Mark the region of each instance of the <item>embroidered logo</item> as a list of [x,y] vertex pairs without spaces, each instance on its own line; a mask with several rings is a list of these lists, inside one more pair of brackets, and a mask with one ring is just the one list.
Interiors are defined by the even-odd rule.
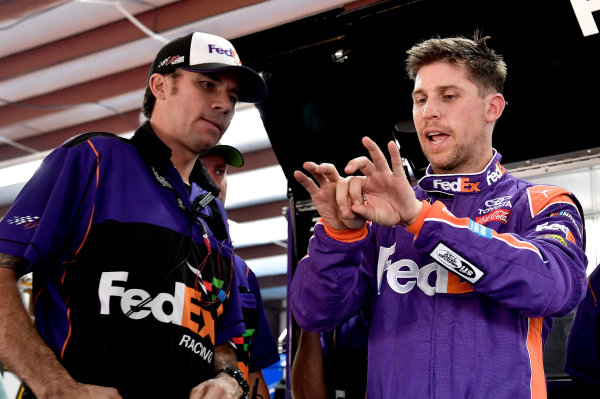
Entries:
[[436,260],[439,264],[468,282],[474,284],[481,280],[486,275],[483,271],[460,255],[442,243],[439,243],[429,255]]
[[479,208],[478,210],[480,215],[486,214],[491,211],[501,208],[512,208],[512,204],[510,200],[513,196],[505,196],[486,200],[484,204],[485,208],[483,209]]
[[511,211],[507,209],[497,209],[486,215],[482,216],[476,217],[475,222],[484,225],[489,222],[498,221],[504,224],[508,224],[508,218]]
[[498,162],[496,164],[496,168],[492,171],[493,170],[488,170],[487,175],[487,182],[488,186],[490,186],[501,178],[504,173],[506,173],[506,169]]
[[552,239],[559,242],[561,244],[566,247],[568,247],[568,245],[564,238],[558,235],[550,234],[546,234],[541,237]]
[[14,216],[6,221],[8,224],[21,225],[26,228],[28,229],[33,228],[37,228],[39,224],[40,220],[40,216]]
[[558,212],[554,212],[549,215],[551,217],[562,216],[566,217],[571,220],[571,221],[575,226],[579,234],[581,234],[581,232],[577,223],[574,218],[569,212],[564,211],[560,211]]
[[153,173],[155,178],[163,187],[167,187],[168,188],[173,189],[173,186],[168,182],[166,178],[159,174],[154,167],[151,167]]
[[159,69],[167,66],[172,65],[178,64],[184,62],[184,56],[177,55],[175,56],[167,57],[162,61],[158,64],[157,69]]
[[488,228],[471,220],[469,220],[469,230],[485,238],[492,239],[492,231]]
[[569,228],[563,225],[556,223],[552,223],[551,225],[548,221],[544,223],[536,226],[536,231],[550,230],[561,231],[564,233],[566,238],[570,241],[574,243],[576,243],[575,239]]
[[452,182],[438,179],[433,180],[433,188],[440,188],[445,191],[462,192],[479,192],[480,190],[478,187],[481,182],[470,182],[468,178],[459,177],[457,180]]

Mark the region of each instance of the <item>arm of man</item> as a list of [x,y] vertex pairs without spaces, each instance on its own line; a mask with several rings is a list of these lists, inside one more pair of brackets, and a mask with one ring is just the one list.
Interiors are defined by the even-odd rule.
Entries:
[[241,386],[233,377],[226,373],[219,371],[228,367],[237,369],[237,358],[233,349],[229,343],[226,342],[215,347],[214,364],[215,373],[217,373],[214,378],[206,381],[193,388],[190,394],[190,399],[206,399],[241,398],[243,393]]
[[[585,295],[586,282],[585,273],[587,262],[584,250],[585,238],[581,206],[570,192],[558,186],[523,186],[520,197],[513,204],[511,217],[520,219],[511,232],[500,234],[467,218],[456,218],[440,201],[431,205],[417,201],[405,177],[398,148],[393,142],[387,143],[393,167],[390,171],[382,152],[372,140],[364,138],[363,143],[370,153],[372,161],[364,157],[353,159],[345,169],[346,173],[363,172],[364,176],[354,176],[337,186],[338,198],[348,198],[352,213],[383,226],[404,225],[415,237],[414,244],[417,250],[434,258],[439,264],[469,283],[475,291],[511,308],[520,310],[529,317],[552,316],[563,316],[573,309]],[[350,214],[342,214],[347,219]]]
[[318,333],[301,330],[298,348],[292,364],[291,377],[291,382],[292,396],[296,399],[327,399],[327,391],[324,376],[323,358],[320,337],[320,333]]
[[3,298],[0,302],[0,351],[3,363],[23,380],[39,399],[50,398],[89,398],[116,399],[121,398],[116,389],[77,383],[62,366],[52,351],[41,338],[35,329],[25,309],[16,284],[16,277],[15,268],[24,260],[5,254],[0,254],[0,290],[3,294]]
[[[249,393],[250,391],[251,398],[261,398],[266,399],[270,397],[270,394],[262,372],[262,371],[250,372],[249,377],[250,381],[249,382],[250,388]],[[255,393],[256,391],[256,396],[251,396]]]
[[[525,316],[532,318],[547,316],[561,317],[574,309],[584,296],[587,282],[585,273],[587,262],[584,250],[583,223],[574,201],[567,191],[558,187],[553,188],[555,194],[549,193],[547,203],[541,211],[531,213],[530,208],[532,197],[539,186],[532,186],[513,204],[511,217],[519,218],[521,225],[514,233],[500,233],[480,225],[467,218],[457,218],[440,202],[425,205],[419,221],[406,229],[415,235],[414,245],[420,253],[428,254],[437,261],[440,265],[470,284],[473,290],[511,308],[522,311]],[[567,214],[571,217],[553,215]]]
[[364,176],[340,177],[333,165],[305,163],[304,168],[313,175],[315,182],[300,172],[295,173],[296,180],[308,191],[322,219],[315,227],[314,234],[309,243],[308,256],[301,260],[295,272],[290,289],[290,306],[300,327],[309,331],[322,331],[331,329],[358,312],[375,288],[373,264],[377,256],[369,231],[373,229],[366,224],[366,219],[384,226],[410,223],[416,219],[422,207],[422,203],[418,201],[405,175],[399,150],[392,141],[388,146],[392,161],[391,170],[382,152],[373,141],[365,137],[362,142],[369,152],[373,161],[364,156],[351,160],[345,169],[345,173],[352,174],[360,169]]

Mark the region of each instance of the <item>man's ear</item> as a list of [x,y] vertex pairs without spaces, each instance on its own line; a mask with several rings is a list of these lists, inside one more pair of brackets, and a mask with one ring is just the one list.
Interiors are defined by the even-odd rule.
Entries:
[[506,105],[506,102],[502,94],[496,93],[490,97],[486,115],[486,122],[495,122],[501,116]]
[[150,89],[156,98],[161,100],[165,100],[165,90],[166,76],[161,74],[155,73],[150,77],[148,85]]

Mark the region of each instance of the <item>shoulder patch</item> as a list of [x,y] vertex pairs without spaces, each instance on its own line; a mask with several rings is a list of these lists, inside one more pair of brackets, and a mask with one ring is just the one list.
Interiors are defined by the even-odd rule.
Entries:
[[71,138],[62,143],[59,147],[74,147],[86,141],[91,138],[100,136],[103,137],[109,137],[118,139],[122,139],[120,137],[112,133],[104,132],[85,132],[87,133],[82,133]]
[[527,192],[531,216],[533,218],[543,210],[554,203],[568,203],[576,207],[576,205],[570,197],[571,193],[567,190],[561,187],[557,186],[536,185],[531,187],[527,188]]

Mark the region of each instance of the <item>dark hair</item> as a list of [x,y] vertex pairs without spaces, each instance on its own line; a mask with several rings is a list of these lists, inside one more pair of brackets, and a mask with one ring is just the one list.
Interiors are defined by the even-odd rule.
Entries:
[[[151,118],[156,100],[156,98],[152,92],[148,84],[147,84],[143,100],[142,106],[142,110],[143,114],[147,119]],[[177,79],[180,75],[179,70],[171,70],[161,75],[166,76],[170,76],[174,79]]]
[[507,68],[503,58],[487,46],[486,42],[490,37],[479,37],[480,33],[476,31],[473,39],[462,37],[440,38],[432,38],[417,44],[407,51],[406,70],[410,78],[414,81],[420,68],[435,61],[447,61],[460,66],[466,65],[472,80],[479,88],[480,94],[484,95],[495,92],[502,93],[507,73]]

